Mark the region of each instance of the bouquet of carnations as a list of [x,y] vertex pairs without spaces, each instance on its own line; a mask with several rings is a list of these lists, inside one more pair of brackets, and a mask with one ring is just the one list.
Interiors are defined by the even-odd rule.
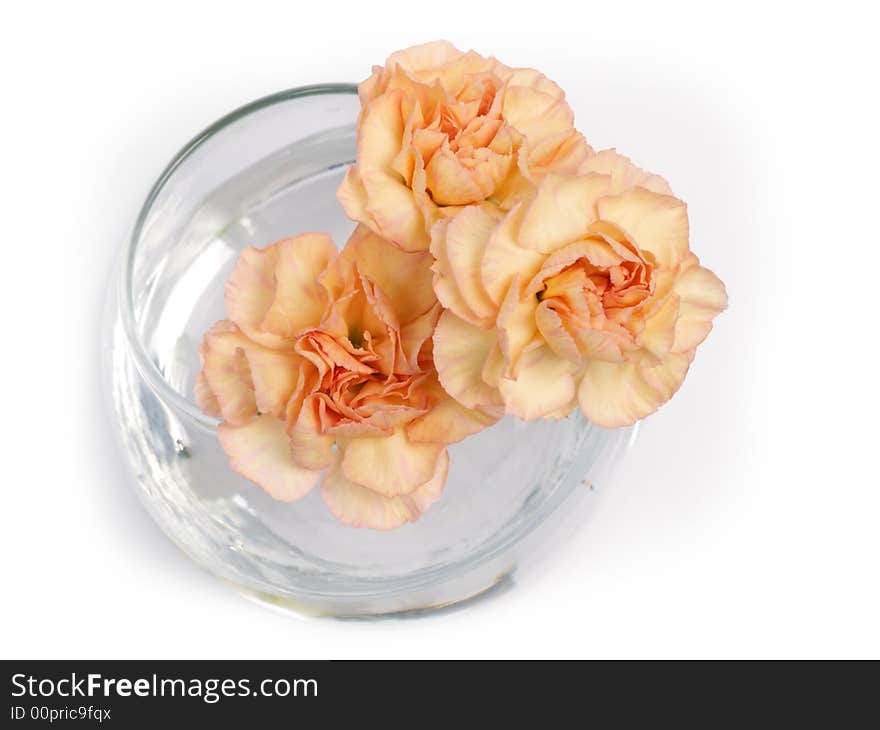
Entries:
[[339,202],[357,227],[340,251],[325,233],[309,232],[242,252],[225,288],[227,316],[205,334],[195,395],[203,411],[222,420],[217,433],[233,469],[279,500],[296,501],[320,483],[323,499],[334,515],[349,525],[389,530],[415,520],[441,496],[449,466],[448,447],[505,417],[565,419],[577,407],[598,427],[622,427],[650,415],[679,389],[699,346],[728,302],[723,284],[690,250],[687,208],[660,176],[643,171],[613,149],[595,152],[577,129],[562,89],[536,70],[511,67],[442,41],[394,53],[361,84],[356,159],[338,191]]

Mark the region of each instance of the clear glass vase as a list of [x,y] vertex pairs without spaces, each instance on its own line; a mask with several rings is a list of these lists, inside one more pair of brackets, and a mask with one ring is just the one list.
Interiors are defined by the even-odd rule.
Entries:
[[224,316],[223,285],[241,249],[307,231],[327,231],[340,246],[354,227],[336,200],[335,190],[355,156],[355,123],[360,106],[354,85],[336,84],[291,89],[253,102],[220,119],[186,145],[155,183],[134,225],[110,293],[105,354],[118,430],[139,497],[166,534],[195,562],[252,596],[311,615],[378,615],[438,607],[479,595],[541,552],[567,515],[576,521],[595,496],[590,488],[631,442],[636,429],[603,430],[576,413],[566,420],[524,423],[510,417],[450,448],[451,466],[443,496],[418,522],[387,532],[347,527],[333,518],[316,489],[301,502],[280,503],[232,471],[216,437],[216,420],[202,414],[194,402],[193,383],[200,366],[198,348],[207,327]]

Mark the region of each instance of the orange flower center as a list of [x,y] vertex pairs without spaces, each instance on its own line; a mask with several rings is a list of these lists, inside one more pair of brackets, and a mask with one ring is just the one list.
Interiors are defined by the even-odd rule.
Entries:
[[544,286],[537,294],[537,298],[555,311],[572,328],[619,329],[617,325],[626,325],[630,323],[634,310],[651,296],[654,289],[654,266],[640,255],[632,255],[625,258],[621,256],[613,265],[598,265],[585,256],[578,259],[544,281]]
[[[382,373],[372,366],[379,358],[373,350],[373,340],[368,330],[362,333],[362,346],[356,346],[346,338],[338,339],[324,332],[315,331],[301,337],[298,347],[314,363],[319,365],[319,379],[312,390],[321,400],[320,414],[321,430],[325,432],[338,425],[349,423],[361,424],[374,421],[377,414],[424,408],[423,398],[418,397],[418,386],[424,378],[424,374],[406,375]],[[380,419],[379,428],[388,421]]]
[[435,128],[446,136],[450,150],[455,153],[464,152],[469,156],[474,149],[488,145],[502,124],[501,116],[496,113],[489,117],[497,92],[495,83],[489,77],[471,83],[455,100],[446,100],[440,104]]

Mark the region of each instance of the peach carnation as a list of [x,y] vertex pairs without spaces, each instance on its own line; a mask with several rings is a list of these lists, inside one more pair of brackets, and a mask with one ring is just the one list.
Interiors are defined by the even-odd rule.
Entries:
[[573,115],[560,88],[534,69],[512,68],[472,51],[465,53],[442,40],[394,53],[358,88],[363,107],[358,122],[357,164],[349,170],[337,194],[348,215],[407,251],[428,249],[430,228],[439,217],[454,215],[462,206],[484,202],[506,209],[532,192],[533,186],[547,171],[574,172],[591,152],[583,137],[573,128]]
[[439,385],[432,363],[431,336],[441,309],[432,291],[429,254],[403,252],[361,225],[339,254],[326,234],[309,233],[280,241],[263,249],[244,249],[225,288],[228,319],[217,323],[206,335],[201,350],[203,366],[196,383],[196,397],[203,411],[222,420],[217,433],[234,469],[279,500],[292,501],[307,495],[327,469],[322,488],[323,498],[336,517],[350,525],[389,529],[417,519],[439,497],[445,483],[449,462],[446,446],[495,420],[483,411],[467,409],[453,401]]
[[441,383],[448,392],[467,408],[500,407],[525,419],[566,416],[577,401],[590,420],[607,428],[629,425],[653,412],[678,390],[701,342],[711,329],[713,318],[727,306],[724,284],[689,251],[689,227],[686,207],[661,178],[644,172],[610,149],[584,161],[577,176],[546,175],[532,200],[518,203],[506,214],[481,206],[470,206],[452,219],[439,220],[431,232],[435,291],[445,309],[434,334],[434,357]]

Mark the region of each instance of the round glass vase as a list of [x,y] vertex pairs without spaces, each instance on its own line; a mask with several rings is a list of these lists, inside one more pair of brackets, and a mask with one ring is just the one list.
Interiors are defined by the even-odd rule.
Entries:
[[200,367],[198,349],[205,331],[224,315],[224,284],[241,250],[307,231],[327,231],[341,246],[354,227],[335,198],[336,189],[355,156],[355,123],[360,106],[355,85],[331,84],[282,91],[235,110],[198,135],[176,155],[150,191],[123,252],[108,306],[105,358],[121,442],[140,499],[163,530],[192,560],[248,595],[310,615],[367,616],[436,608],[479,595],[519,569],[555,536],[564,517],[579,519],[595,496],[590,488],[634,439],[635,429],[603,430],[576,413],[564,420],[525,423],[510,417],[450,448],[451,466],[443,496],[416,522],[388,532],[348,527],[332,517],[317,488],[299,502],[281,503],[232,471],[216,437],[217,420],[202,414],[194,401],[193,384]]

